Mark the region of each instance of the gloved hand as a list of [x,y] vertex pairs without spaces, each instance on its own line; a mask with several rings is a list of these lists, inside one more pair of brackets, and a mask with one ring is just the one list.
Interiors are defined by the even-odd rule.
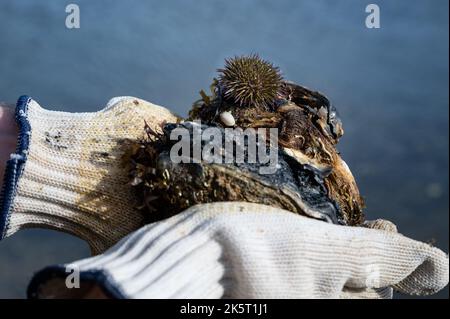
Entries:
[[[102,255],[74,262],[68,265],[51,266],[36,274],[29,286],[28,295],[33,298],[72,297],[161,298],[392,298],[392,287],[402,293],[414,295],[428,295],[438,291],[448,284],[448,256],[438,249],[397,234],[394,224],[384,221],[369,222],[366,226],[374,228],[339,226],[301,216],[277,208],[249,203],[229,202],[198,205],[166,220],[145,226],[122,240]],[[81,284],[80,288],[65,289],[66,275],[80,271]]]
[[20,229],[27,227],[43,227],[66,231],[87,241],[94,254],[104,251],[126,235],[143,225],[143,215],[133,208],[135,201],[128,182],[127,173],[121,165],[121,157],[124,151],[124,140],[142,138],[144,134],[144,119],[154,130],[165,121],[170,122],[176,121],[176,116],[166,109],[136,98],[126,97],[112,99],[102,111],[91,113],[70,113],[45,110],[29,97],[24,96],[19,99],[16,109],[16,118],[19,128],[18,147],[7,164],[3,191],[0,197],[0,238],[8,237]]

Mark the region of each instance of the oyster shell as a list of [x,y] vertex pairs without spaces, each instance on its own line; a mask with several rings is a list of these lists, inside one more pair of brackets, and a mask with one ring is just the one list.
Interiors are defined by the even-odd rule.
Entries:
[[[227,61],[225,70],[220,68],[221,76],[212,82],[210,96],[201,90],[201,99],[194,103],[187,122],[166,125],[160,135],[147,127],[149,139],[141,142],[131,154],[131,178],[144,202],[139,206],[153,213],[148,215],[152,220],[164,218],[177,213],[195,204],[222,201],[243,201],[266,204],[330,222],[349,225],[361,225],[364,221],[363,209],[364,203],[352,174],[335,147],[344,133],[342,122],[336,109],[325,96],[320,93],[282,79],[278,69],[270,63],[254,55],[247,57],[237,57]],[[203,124],[200,129],[205,131],[209,127],[220,127],[222,136],[226,127],[255,128],[272,128],[278,131],[278,169],[271,175],[260,174],[261,164],[245,163],[213,164],[200,158],[192,163],[175,163],[170,160],[170,150],[176,141],[171,141],[169,136],[174,129],[184,127],[192,136],[195,125],[194,120],[200,120]]]
[[271,111],[251,106],[242,108],[221,99],[219,90],[212,90],[207,102],[203,99],[195,104],[189,120],[199,119],[204,123],[212,125],[223,126],[217,115],[226,111],[232,113],[237,126],[244,128],[260,128],[264,127],[277,128],[279,132],[279,143],[285,154],[296,160],[301,165],[308,165],[322,174],[327,196],[333,201],[337,203],[345,223],[349,225],[361,225],[364,221],[363,211],[364,203],[352,173],[335,148],[344,133],[342,122],[336,109],[324,95],[291,82],[284,81],[281,86],[279,97]]
[[[197,124],[192,122],[184,122],[177,124],[167,124],[163,129],[163,133],[153,140],[148,142],[145,147],[139,149],[133,156],[133,161],[137,163],[137,167],[143,168],[142,172],[133,171],[134,180],[138,179],[137,187],[140,194],[144,194],[144,201],[141,207],[149,211],[148,217],[150,222],[169,217],[182,211],[195,204],[226,201],[241,201],[264,204],[281,208],[300,214],[332,223],[346,224],[337,204],[327,194],[324,178],[328,172],[318,170],[307,163],[303,164],[294,160],[281,149],[271,149],[278,152],[277,168],[274,174],[260,174],[260,168],[268,164],[252,163],[245,161],[241,163],[236,162],[225,164],[225,133],[223,128],[218,128],[223,136],[220,153],[222,157],[221,164],[210,163],[204,160],[194,164],[193,157],[184,160],[190,163],[175,163],[170,156],[171,147],[178,141],[170,140],[170,135],[173,130],[181,127],[189,130],[191,137]],[[236,146],[248,151],[248,144],[244,143]],[[203,131],[210,126],[202,124],[199,129]],[[265,143],[259,142],[258,147],[268,147]],[[202,148],[208,145],[209,141],[202,141]]]

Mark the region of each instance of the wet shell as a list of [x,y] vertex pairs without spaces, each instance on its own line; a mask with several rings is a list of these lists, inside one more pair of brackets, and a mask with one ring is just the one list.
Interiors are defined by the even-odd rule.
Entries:
[[327,190],[328,197],[338,204],[346,223],[350,225],[360,225],[364,220],[363,208],[364,202],[359,192],[355,179],[335,147],[344,133],[343,126],[336,109],[324,95],[290,82],[284,82],[276,110],[266,111],[255,107],[241,108],[222,100],[217,92],[212,95],[208,104],[204,104],[197,108],[195,114],[191,119],[199,119],[204,123],[215,125],[224,126],[216,115],[226,111],[233,112],[236,126],[244,128],[250,127],[279,128],[279,143],[285,153],[302,165],[309,165],[320,171],[329,173],[324,179],[324,183]]
[[[307,164],[303,165],[291,159],[281,150],[277,150],[278,154],[277,171],[273,174],[261,174],[259,169],[264,165],[257,163],[249,163],[211,164],[204,161],[197,163],[174,163],[170,158],[170,150],[174,142],[169,140],[170,132],[174,129],[181,127],[189,129],[192,135],[195,124],[190,122],[185,122],[178,124],[168,124],[164,129],[164,134],[157,140],[138,150],[133,156],[133,161],[146,167],[140,177],[144,181],[135,188],[140,198],[144,198],[141,207],[148,212],[149,221],[159,220],[180,212],[195,204],[215,202],[234,201],[258,203],[281,208],[300,214],[332,223],[346,224],[336,203],[327,196],[324,180],[324,174]],[[202,130],[207,129],[208,125],[203,125]],[[246,142],[242,147],[247,148]],[[223,136],[225,129],[221,129]]]
[[[212,82],[210,96],[201,90],[202,98],[194,103],[189,120],[200,120],[209,126],[227,127],[231,126],[243,128],[278,128],[280,157],[286,165],[281,171],[281,175],[276,175],[268,182],[266,177],[254,173],[249,165],[229,167],[219,166],[209,166],[199,163],[199,169],[207,175],[193,176],[191,166],[170,167],[169,171],[178,184],[189,185],[189,181],[202,181],[216,186],[216,192],[208,193],[208,188],[197,193],[193,188],[181,195],[179,200],[170,194],[162,203],[173,200],[176,207],[186,207],[195,203],[223,200],[237,200],[264,203],[283,208],[312,217],[350,225],[359,225],[364,222],[363,201],[352,173],[336,149],[336,145],[344,133],[342,122],[336,109],[325,95],[294,83],[278,79],[276,92],[262,103],[245,103],[241,100],[232,99],[229,95],[229,83],[238,88],[241,96],[250,96],[260,92],[254,92],[255,85],[248,85],[248,81],[244,79],[242,83],[233,83],[241,80],[240,72],[247,74],[248,68],[234,62],[230,78],[222,70],[219,79]],[[305,205],[295,204],[291,206],[285,203],[295,203],[294,198],[300,198]],[[173,181],[158,181],[163,185],[172,185]],[[294,181],[288,183],[282,175]],[[160,149],[157,153],[162,156],[164,150]],[[250,68],[253,73],[258,68]],[[329,209],[330,202],[334,209]],[[159,159],[158,163],[165,163]]]

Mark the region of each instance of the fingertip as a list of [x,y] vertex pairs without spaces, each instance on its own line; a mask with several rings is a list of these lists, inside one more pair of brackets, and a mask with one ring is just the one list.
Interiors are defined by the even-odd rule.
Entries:
[[7,104],[0,102],[0,133],[4,133],[15,134],[19,131],[18,130],[16,122],[14,118],[14,110]]
[[6,108],[2,105],[4,104],[0,102],[0,120],[4,117],[5,109]]

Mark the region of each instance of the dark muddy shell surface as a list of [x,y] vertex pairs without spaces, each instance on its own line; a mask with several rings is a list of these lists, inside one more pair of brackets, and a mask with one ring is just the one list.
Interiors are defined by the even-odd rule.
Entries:
[[[151,220],[155,220],[168,217],[196,204],[223,201],[244,201],[265,204],[282,208],[304,215],[334,223],[345,224],[344,220],[337,204],[329,198],[324,182],[326,174],[308,165],[302,165],[280,150],[258,140],[258,147],[267,147],[266,151],[277,152],[278,158],[276,169],[273,174],[261,174],[261,168],[269,164],[249,163],[248,158],[248,146],[246,142],[242,145],[243,140],[235,140],[234,147],[243,149],[245,154],[245,162],[224,164],[225,156],[225,128],[216,127],[222,133],[222,139],[219,145],[222,150],[218,156],[222,163],[209,163],[203,160],[198,163],[174,163],[170,157],[170,150],[177,140],[170,140],[170,135],[172,131],[178,128],[188,129],[192,138],[194,130],[203,131],[211,126],[188,122],[178,124],[169,124],[164,127],[162,136],[150,147],[157,150],[152,161],[145,164],[149,169],[141,176],[142,182],[137,185],[140,191],[145,193],[144,209],[150,210],[149,216]],[[202,141],[202,149],[213,141]],[[190,143],[191,151],[194,143]]]

